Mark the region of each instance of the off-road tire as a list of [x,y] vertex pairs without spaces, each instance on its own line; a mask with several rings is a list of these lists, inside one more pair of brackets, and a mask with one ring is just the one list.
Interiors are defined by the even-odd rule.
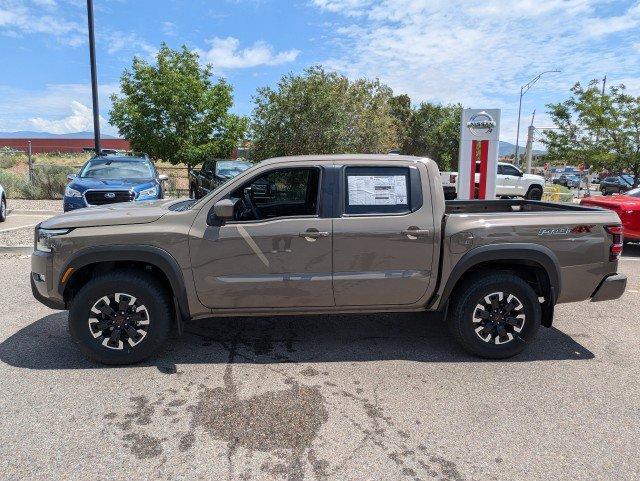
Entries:
[[526,195],[526,199],[538,201],[542,199],[543,193],[543,189],[537,186],[533,186],[531,187],[530,187]]
[[[111,365],[122,365],[138,363],[158,352],[166,342],[174,319],[174,311],[171,298],[165,288],[150,275],[136,270],[121,269],[93,278],[79,290],[71,302],[68,322],[70,334],[85,356],[96,362]],[[124,293],[134,296],[147,310],[149,319],[146,335],[139,343],[133,346],[124,343],[123,348],[116,350],[104,346],[92,336],[89,324],[92,306],[104,296],[108,296],[116,293]]]
[[[466,351],[484,358],[500,359],[514,356],[520,353],[535,339],[541,323],[541,309],[538,297],[532,287],[518,276],[505,272],[495,272],[474,276],[466,280],[454,292],[448,314],[448,321],[451,333]],[[514,339],[502,344],[497,344],[484,341],[476,331],[478,324],[473,324],[477,305],[487,296],[496,292],[503,292],[506,297],[513,295],[523,304],[522,312],[526,315],[520,333],[512,333]]]

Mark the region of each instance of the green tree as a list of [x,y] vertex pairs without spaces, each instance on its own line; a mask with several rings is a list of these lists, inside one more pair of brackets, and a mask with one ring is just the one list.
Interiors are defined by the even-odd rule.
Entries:
[[148,153],[152,158],[165,160],[173,164],[184,163],[191,167],[211,157],[228,157],[243,137],[247,123],[246,119],[229,113],[232,103],[232,88],[224,79],[214,83],[211,78],[212,71],[210,66],[200,67],[198,54],[184,46],[179,50],[173,50],[163,43],[157,55],[156,64],[152,65],[140,58],[134,58],[132,68],[124,71],[120,83],[122,95],[112,95],[113,106],[110,115],[110,121],[130,143],[134,150]]
[[593,80],[585,88],[578,82],[571,90],[572,96],[564,102],[548,105],[548,111],[556,128],[544,130],[544,142],[548,150],[547,160],[573,164],[584,163],[597,169],[605,169],[615,173],[628,172],[634,176],[634,186],[640,184],[640,98],[628,94],[624,85],[613,86],[603,94],[599,80]]
[[417,108],[407,111],[406,101],[405,96],[399,96],[394,112],[399,126],[399,136],[401,140],[401,150],[403,154],[429,157],[436,161],[443,171],[453,168],[457,165],[459,150],[461,105],[457,104],[449,105],[443,105],[426,102],[421,103]]
[[253,155],[257,160],[277,156],[303,154],[357,153],[385,153],[397,146],[396,127],[395,120],[391,113],[390,101],[392,97],[392,90],[378,81],[359,79],[352,81],[337,73],[325,71],[321,66],[306,69],[303,75],[288,74],[282,78],[275,89],[268,87],[259,88],[254,99],[255,104],[251,126]]

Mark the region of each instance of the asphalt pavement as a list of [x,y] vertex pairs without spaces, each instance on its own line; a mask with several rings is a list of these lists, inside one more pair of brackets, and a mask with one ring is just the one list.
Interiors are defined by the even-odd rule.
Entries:
[[438,317],[422,315],[375,315],[220,319],[193,323],[183,337],[172,339],[164,353],[144,365],[108,369],[86,361],[71,342],[66,327],[67,313],[49,310],[30,297],[28,257],[0,257],[0,480],[35,479],[113,480],[138,479],[316,480],[633,480],[640,479],[640,377],[638,313],[640,309],[640,247],[629,247],[619,269],[630,277],[628,291],[621,300],[594,304],[588,302],[558,306],[554,328],[541,330],[539,339],[526,353],[507,361],[481,361],[460,351]]

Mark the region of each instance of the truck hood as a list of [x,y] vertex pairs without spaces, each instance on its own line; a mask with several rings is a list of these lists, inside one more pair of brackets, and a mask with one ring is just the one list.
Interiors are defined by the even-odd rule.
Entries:
[[544,177],[537,175],[524,173],[522,178],[526,180],[539,181],[544,184]]
[[168,212],[168,206],[176,202],[176,200],[159,200],[144,202],[131,202],[89,207],[68,212],[42,222],[41,227],[49,229],[89,227],[134,224],[142,224],[154,222]]

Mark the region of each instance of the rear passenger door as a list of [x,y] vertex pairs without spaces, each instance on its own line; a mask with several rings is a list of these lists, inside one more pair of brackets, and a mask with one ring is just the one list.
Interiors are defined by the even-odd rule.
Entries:
[[408,305],[418,302],[427,292],[432,276],[432,263],[434,255],[434,217],[430,202],[431,194],[427,171],[422,164],[414,165],[401,165],[366,166],[350,165],[343,166],[340,171],[341,201],[333,226],[333,281],[336,306]]

